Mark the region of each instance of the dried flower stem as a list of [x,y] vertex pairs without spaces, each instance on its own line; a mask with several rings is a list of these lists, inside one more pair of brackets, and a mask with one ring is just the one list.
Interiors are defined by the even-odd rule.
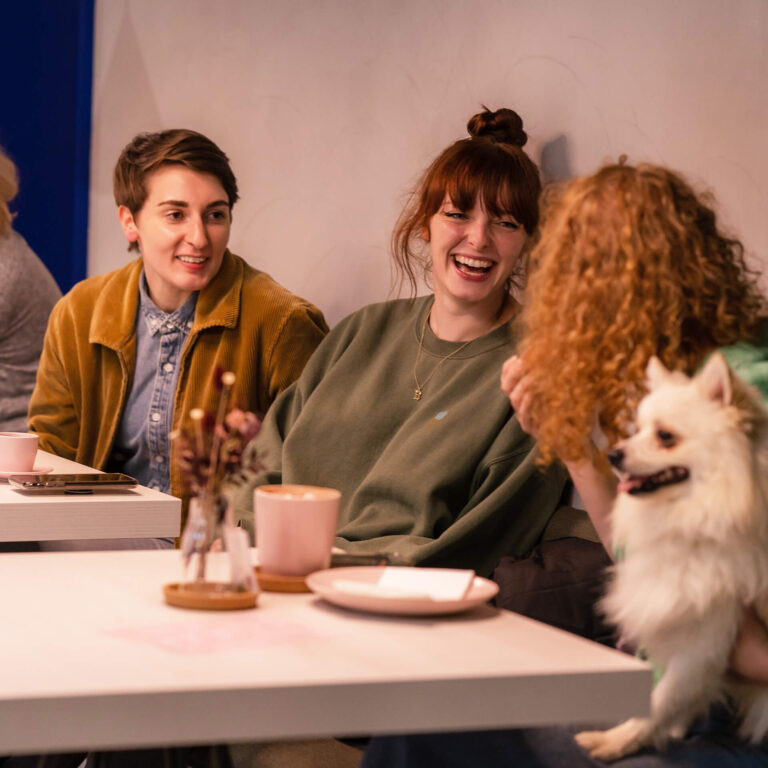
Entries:
[[235,375],[231,372],[224,372],[221,377],[222,385],[222,390],[218,406],[212,438],[211,452],[210,457],[210,473],[208,478],[207,489],[209,493],[213,496],[219,456],[221,439],[221,433],[223,429],[224,419],[230,394],[235,381]]
[[204,456],[204,444],[203,427],[202,423],[204,418],[204,411],[200,408],[195,408],[190,411],[190,417],[193,422],[198,456]]

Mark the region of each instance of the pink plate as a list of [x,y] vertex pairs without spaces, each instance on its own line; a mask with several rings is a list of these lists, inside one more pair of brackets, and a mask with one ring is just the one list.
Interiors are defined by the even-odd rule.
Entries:
[[[336,605],[363,611],[385,614],[421,616],[454,614],[465,611],[489,601],[497,594],[500,587],[494,582],[476,575],[465,598],[457,600],[434,600],[424,597],[393,596],[389,594],[375,595],[373,592],[385,566],[359,566],[327,569],[310,574],[306,579],[307,586],[315,593],[327,601]],[[371,594],[360,594],[336,587],[335,582],[346,584],[357,582],[363,590],[370,586]]]
[[10,476],[15,475],[26,477],[30,477],[36,475],[48,474],[48,473],[52,472],[53,467],[40,467],[30,471],[21,472],[19,471],[12,471],[0,470],[0,479],[7,480]]

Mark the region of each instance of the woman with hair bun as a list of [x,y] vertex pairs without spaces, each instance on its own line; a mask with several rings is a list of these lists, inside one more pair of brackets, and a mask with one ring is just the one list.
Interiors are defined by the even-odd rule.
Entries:
[[431,283],[433,294],[367,306],[342,321],[320,345],[300,377],[271,407],[254,448],[269,470],[250,477],[240,495],[238,505],[244,525],[252,530],[252,490],[266,481],[331,486],[342,490],[337,545],[352,553],[388,553],[409,564],[471,568],[488,576],[502,555],[527,553],[540,537],[562,494],[565,474],[556,468],[544,473],[536,465],[533,440],[522,431],[507,398],[498,389],[498,371],[503,361],[516,349],[517,339],[511,323],[521,308],[511,291],[524,270],[529,243],[537,228],[540,184],[537,168],[523,150],[526,137],[520,117],[510,109],[485,110],[468,121],[469,137],[452,143],[427,168],[393,231],[394,258],[401,280],[410,283],[414,297],[420,277]]

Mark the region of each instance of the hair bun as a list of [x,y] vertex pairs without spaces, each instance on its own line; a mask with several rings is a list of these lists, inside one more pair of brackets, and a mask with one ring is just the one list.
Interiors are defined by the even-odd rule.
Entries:
[[472,138],[487,138],[495,142],[511,144],[522,148],[527,142],[527,135],[523,128],[523,122],[520,116],[513,110],[506,108],[493,111],[484,106],[484,111],[472,116],[467,125],[467,130]]

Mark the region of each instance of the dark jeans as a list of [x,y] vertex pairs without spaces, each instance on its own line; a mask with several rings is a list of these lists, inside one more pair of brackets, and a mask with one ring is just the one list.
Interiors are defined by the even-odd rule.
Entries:
[[[556,727],[512,730],[383,737],[372,738],[359,768],[596,768],[606,766],[603,762],[591,759],[574,741],[573,734],[586,728],[582,726],[570,728]],[[610,764],[614,768],[755,768],[768,766],[768,747],[744,744],[734,737],[734,723],[730,715],[719,708],[695,726],[684,740],[671,742],[665,752],[647,750]]]

